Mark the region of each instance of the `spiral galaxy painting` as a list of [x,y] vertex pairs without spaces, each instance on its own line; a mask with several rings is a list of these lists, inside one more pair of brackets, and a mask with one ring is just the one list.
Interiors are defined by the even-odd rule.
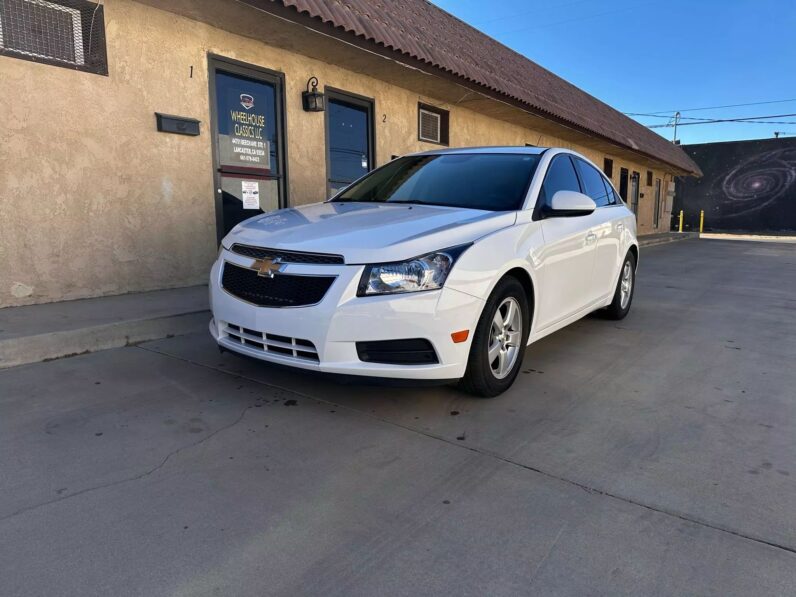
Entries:
[[682,147],[704,171],[703,179],[678,179],[674,209],[676,215],[682,208],[685,212],[686,229],[694,229],[698,224],[700,210],[705,210],[705,229],[714,231],[765,232],[796,232],[796,139],[765,139],[760,140],[691,145]]

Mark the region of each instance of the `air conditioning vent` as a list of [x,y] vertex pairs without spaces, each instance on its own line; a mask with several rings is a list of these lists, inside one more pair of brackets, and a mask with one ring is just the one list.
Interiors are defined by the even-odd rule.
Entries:
[[435,143],[441,143],[441,115],[421,109],[419,111],[419,137],[421,140]]
[[0,48],[34,57],[66,62],[77,65],[85,65],[81,13],[78,9],[43,0],[11,0],[0,5]]
[[108,75],[103,5],[99,3],[86,0],[0,0],[0,55],[7,56],[104,75]]

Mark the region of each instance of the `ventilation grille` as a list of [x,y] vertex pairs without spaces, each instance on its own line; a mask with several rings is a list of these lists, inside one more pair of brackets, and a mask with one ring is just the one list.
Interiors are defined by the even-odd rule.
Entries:
[[342,255],[332,254],[323,254],[302,252],[288,251],[257,247],[240,244],[233,244],[231,248],[232,252],[257,259],[278,259],[283,263],[318,264],[344,264],[344,259]]
[[313,305],[319,303],[335,280],[335,276],[308,276],[284,274],[276,274],[273,278],[266,276],[260,276],[257,271],[230,263],[225,263],[222,278],[222,287],[233,296],[257,306],[266,307],[297,307]]
[[308,340],[301,339],[265,333],[226,322],[224,330],[227,340],[264,353],[274,354],[315,362],[319,362],[318,354],[314,344]]
[[21,58],[103,74],[107,74],[107,64],[103,9],[99,4],[80,0],[0,0],[0,53]]
[[419,136],[421,140],[436,143],[441,143],[441,116],[423,109],[419,109]]

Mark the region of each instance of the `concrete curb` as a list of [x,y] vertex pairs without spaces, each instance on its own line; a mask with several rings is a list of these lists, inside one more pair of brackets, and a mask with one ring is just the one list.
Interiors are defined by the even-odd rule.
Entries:
[[677,242],[689,239],[698,239],[699,237],[698,233],[691,233],[687,232],[681,233],[674,232],[664,236],[656,236],[651,238],[639,237],[639,244],[642,248]]
[[699,237],[702,239],[715,240],[735,240],[742,241],[765,242],[796,243],[796,235],[764,235],[744,234],[722,233],[701,233]]
[[87,353],[111,348],[115,348],[168,337],[200,331],[207,328],[211,313],[206,310],[164,316],[148,319],[128,320],[101,325],[29,336],[18,337],[0,341],[0,369]]

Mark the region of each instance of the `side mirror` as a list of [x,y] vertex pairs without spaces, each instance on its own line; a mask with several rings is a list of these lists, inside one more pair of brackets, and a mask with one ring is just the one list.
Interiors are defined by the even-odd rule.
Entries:
[[584,194],[579,192],[566,190],[559,190],[553,196],[550,205],[544,209],[546,217],[570,217],[587,215],[593,213],[597,207],[595,202],[591,198]]

